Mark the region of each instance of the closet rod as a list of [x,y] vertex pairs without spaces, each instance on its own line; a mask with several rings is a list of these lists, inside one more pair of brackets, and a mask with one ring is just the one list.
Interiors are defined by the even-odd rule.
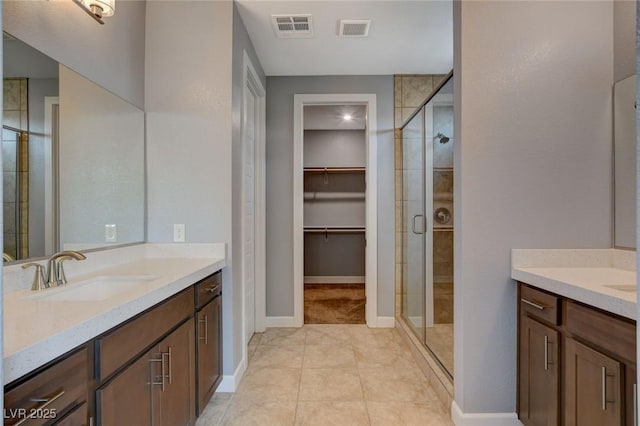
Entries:
[[367,229],[364,227],[305,227],[304,230],[305,233],[319,233],[323,234],[330,233],[364,233]]
[[305,167],[303,172],[320,173],[343,173],[358,172],[362,172],[366,171],[366,167],[323,167],[325,168],[319,167]]

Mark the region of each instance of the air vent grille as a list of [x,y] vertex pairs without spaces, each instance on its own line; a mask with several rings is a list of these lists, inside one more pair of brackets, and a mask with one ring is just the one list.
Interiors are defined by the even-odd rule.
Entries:
[[312,19],[312,15],[272,15],[272,20],[277,36],[283,38],[308,38],[313,36]]
[[351,20],[345,19],[339,21],[339,31],[338,35],[341,37],[364,37],[368,36],[371,20]]

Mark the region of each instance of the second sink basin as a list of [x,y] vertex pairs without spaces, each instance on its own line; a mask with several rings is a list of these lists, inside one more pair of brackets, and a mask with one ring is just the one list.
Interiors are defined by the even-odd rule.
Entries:
[[106,275],[97,277],[74,283],[70,283],[63,286],[52,289],[45,290],[36,294],[28,296],[27,299],[34,300],[59,301],[97,301],[104,300],[119,294],[129,291],[138,284],[154,280],[159,276],[151,275]]

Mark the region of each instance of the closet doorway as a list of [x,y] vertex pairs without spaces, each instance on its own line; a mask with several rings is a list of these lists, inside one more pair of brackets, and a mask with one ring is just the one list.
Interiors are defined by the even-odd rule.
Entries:
[[294,179],[294,314],[296,325],[319,323],[350,324],[366,323],[372,327],[376,327],[376,313],[375,162],[376,147],[375,132],[375,95],[295,95]]

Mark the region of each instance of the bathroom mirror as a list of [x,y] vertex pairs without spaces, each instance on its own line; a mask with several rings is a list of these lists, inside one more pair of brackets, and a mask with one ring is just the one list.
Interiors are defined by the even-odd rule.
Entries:
[[59,250],[83,250],[144,241],[144,112],[35,49],[5,33],[3,39],[3,100],[3,171],[4,261],[48,256]]
[[636,248],[636,74],[616,83],[614,87],[614,169],[615,195],[614,216],[615,238],[614,245],[619,248]]

